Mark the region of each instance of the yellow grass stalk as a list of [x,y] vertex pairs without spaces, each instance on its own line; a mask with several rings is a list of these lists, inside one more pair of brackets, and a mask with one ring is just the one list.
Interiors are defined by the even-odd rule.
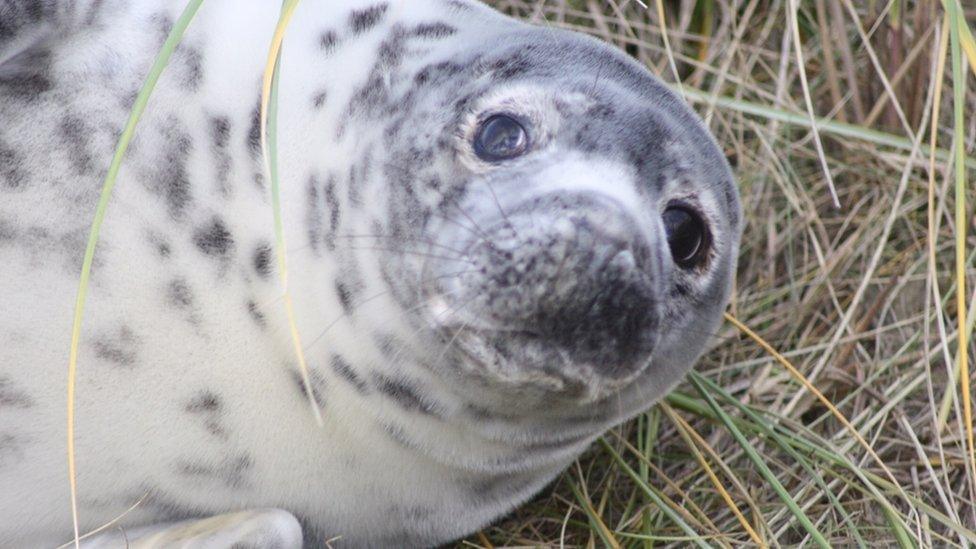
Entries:
[[796,60],[807,113],[810,121],[813,139],[821,166],[834,207],[840,209],[840,205],[833,179],[827,162],[815,115],[813,111],[813,105],[808,83],[802,51],[802,44],[798,26],[797,13],[799,9],[798,0],[791,0],[788,16],[789,23],[792,33]]
[[[320,427],[324,425],[319,405],[312,392],[307,365],[300,336],[295,318],[294,307],[288,284],[287,256],[280,202],[280,182],[278,178],[276,136],[277,79],[279,72],[280,54],[285,32],[298,4],[298,0],[286,0],[282,7],[281,13],[273,35],[263,76],[260,113],[261,144],[266,173],[271,184],[276,244],[276,254],[279,278],[282,286],[283,298],[291,339],[298,364],[303,386],[309,401],[316,422]],[[271,124],[269,136],[269,121]]]
[[760,336],[743,323],[728,313],[724,313],[724,318],[739,330],[759,345],[779,363],[798,381],[819,400],[850,433],[854,436],[857,441],[880,467],[885,473],[889,480],[906,502],[912,501],[904,491],[888,467],[869,444],[849,421],[824,394],[818,390],[792,363],[776,350]]
[[967,313],[966,272],[966,239],[968,223],[966,212],[966,180],[964,120],[963,107],[965,100],[965,87],[967,80],[966,68],[962,61],[961,46],[961,28],[965,25],[960,6],[954,2],[948,2],[946,13],[950,21],[949,28],[953,83],[954,141],[955,211],[955,242],[957,326],[957,357],[966,437],[971,481],[976,482],[976,451],[974,451],[974,440],[969,368],[968,363],[968,330],[966,324]]
[[765,548],[769,545],[758,535],[723,485],[697,446],[701,446],[718,464],[720,460],[718,455],[693,427],[673,410],[670,406],[662,402],[659,406],[678,428],[678,433],[684,439],[687,446],[691,449],[697,460],[729,508],[746,531],[757,547]]

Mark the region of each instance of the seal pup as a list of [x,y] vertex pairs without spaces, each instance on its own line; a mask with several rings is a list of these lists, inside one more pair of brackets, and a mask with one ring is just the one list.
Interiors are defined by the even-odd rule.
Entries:
[[[275,271],[272,211],[261,151],[258,112],[261,77],[280,2],[205,1],[149,101],[119,175],[95,257],[78,363],[76,445],[81,530],[86,532],[120,517],[126,531],[177,538],[196,527],[230,535],[238,528],[289,544],[299,526],[308,545],[339,537],[348,546],[430,546],[467,535],[532,496],[609,427],[646,409],[682,377],[702,351],[726,304],[741,227],[734,179],[719,148],[683,100],[626,55],[583,35],[525,25],[469,0],[303,0],[288,30],[280,63],[278,158],[291,292],[310,370],[311,396],[302,384]],[[71,321],[83,249],[106,168],[136,92],[185,2],[160,0],[8,0],[0,4],[0,428],[0,546],[44,546],[67,542],[72,532],[65,440],[65,389]],[[309,411],[309,397],[322,412],[322,428]]]

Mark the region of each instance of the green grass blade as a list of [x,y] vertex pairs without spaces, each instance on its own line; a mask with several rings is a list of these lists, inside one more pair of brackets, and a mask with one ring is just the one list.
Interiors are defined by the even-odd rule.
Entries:
[[578,502],[586,514],[590,523],[592,531],[595,531],[605,546],[617,549],[621,548],[619,544],[614,538],[602,519],[598,515],[592,504],[575,482],[568,478],[566,480]]
[[669,506],[665,503],[661,496],[657,492],[649,483],[645,483],[637,472],[633,470],[612,446],[602,436],[599,440],[604,448],[618,464],[621,468],[637,485],[658,508],[675,524],[691,538],[693,538],[698,547],[707,548],[710,546],[703,541],[703,537],[696,532]]
[[718,405],[702,383],[694,377],[689,377],[690,381],[719,419],[730,432],[755,466],[762,477],[768,482],[779,497],[787,506],[802,526],[811,536],[816,544],[822,548],[828,549],[830,546],[827,541],[783,486],[761,458],[756,450],[748,441],[732,420]]
[[[856,125],[820,118],[813,118],[820,133],[843,137],[853,138],[877,145],[885,146],[904,151],[911,151],[914,145],[910,139]],[[716,106],[769,120],[773,120],[810,129],[812,125],[808,116],[729,97],[719,96],[713,101]],[[693,103],[707,103],[713,100],[707,92],[684,86],[683,91],[684,96]],[[949,150],[937,149],[935,153],[936,158],[945,161],[950,158]],[[971,168],[976,169],[976,158],[966,158],[964,163]],[[930,149],[924,144],[918,149],[927,155]]]
[[67,447],[72,516],[75,540],[75,547],[79,546],[79,529],[74,438],[75,434],[75,420],[74,415],[77,362],[83,316],[94,256],[101,228],[123,159],[145,108],[159,78],[193,18],[204,0],[190,0],[177,20],[156,57],[136,98],[125,126],[120,136],[104,181],[90,230],[83,260],[74,312],[69,357],[67,389]]

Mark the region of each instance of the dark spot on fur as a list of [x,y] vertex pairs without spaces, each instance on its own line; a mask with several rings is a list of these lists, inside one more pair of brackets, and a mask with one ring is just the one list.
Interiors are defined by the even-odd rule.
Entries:
[[208,224],[198,228],[194,234],[193,240],[197,248],[205,254],[209,256],[226,256],[233,250],[234,244],[234,239],[223,222],[219,217],[214,217]]
[[200,50],[196,48],[190,47],[185,48],[181,44],[180,49],[183,65],[183,75],[182,82],[184,90],[194,92],[198,90],[202,82],[204,72],[202,66],[203,60],[203,56]]
[[8,2],[3,3],[3,16],[0,20],[0,39],[8,40],[14,37],[22,30],[31,28],[41,21],[53,17],[56,4],[49,2],[30,1],[22,2]]
[[307,199],[307,210],[306,214],[307,234],[310,246],[313,252],[318,252],[318,245],[321,237],[322,225],[318,186],[318,181],[314,175],[309,178],[306,191]]
[[683,282],[679,281],[674,284],[673,288],[672,295],[684,297],[689,295],[691,292],[691,288],[687,282]]
[[104,4],[104,0],[93,0],[90,5],[90,7],[85,19],[86,26],[90,26],[94,24],[98,19],[101,14],[101,9]]
[[[23,101],[34,102],[54,87],[50,78],[51,66],[51,54],[48,48],[36,47],[27,50],[11,58],[5,59],[3,65],[3,71],[0,71],[0,95],[9,95]],[[1,15],[0,20],[5,19]]]
[[230,125],[230,119],[226,116],[218,116],[209,118],[210,129],[214,148],[223,149],[227,147],[229,139]]
[[337,181],[335,175],[329,177],[324,189],[324,196],[326,205],[329,211],[329,229],[325,236],[326,247],[331,251],[335,249],[335,242],[336,234],[339,225],[341,210],[336,190]]
[[137,358],[137,353],[135,347],[139,345],[139,340],[130,328],[126,326],[122,326],[116,334],[109,336],[104,336],[97,339],[94,343],[95,352],[97,357],[118,366],[130,368],[135,365]]
[[210,391],[205,390],[198,393],[197,395],[190,399],[185,408],[186,411],[192,413],[210,413],[219,411],[222,406],[220,397],[216,394]]
[[319,46],[321,50],[330,53],[334,51],[339,41],[338,35],[333,29],[322,33],[319,39]]
[[246,307],[249,315],[259,328],[264,329],[267,323],[266,320],[265,315],[260,311],[256,302],[252,300],[247,300]]
[[0,188],[7,189],[18,189],[27,182],[28,178],[26,173],[23,168],[23,161],[19,154],[0,140]]
[[209,433],[219,438],[225,439],[227,435],[226,431],[219,421],[223,411],[223,404],[221,398],[214,392],[207,390],[203,390],[192,397],[187,403],[184,408],[186,412],[203,417],[204,422],[204,426]]
[[354,34],[360,34],[376,26],[382,19],[388,9],[388,4],[382,3],[360,10],[356,10],[351,13],[349,17],[349,26]]
[[253,158],[260,158],[261,152],[261,136],[260,113],[261,103],[260,96],[251,114],[251,119],[247,135],[246,143],[250,153]]
[[327,91],[323,90],[315,94],[312,101],[314,109],[319,109],[325,104],[327,97]]
[[5,432],[0,434],[0,467],[3,467],[25,459],[25,454],[24,446],[31,440],[24,436]]
[[350,206],[358,207],[363,205],[363,191],[368,182],[372,168],[372,163],[373,151],[371,147],[363,151],[360,161],[353,164],[350,168],[349,178],[347,183],[348,199]]
[[87,147],[92,138],[92,130],[81,118],[67,113],[62,118],[59,125],[60,137],[65,148],[69,159],[77,175],[89,175],[93,170],[94,161]]
[[[327,387],[326,380],[316,371],[310,368],[308,372],[309,380],[309,384],[313,399],[321,410],[325,407],[325,400],[324,396]],[[302,399],[307,401],[308,393],[300,371],[296,368],[292,370],[292,379]]]
[[[306,191],[307,199],[306,217],[307,231],[310,246],[314,252],[318,252],[320,242],[324,241],[327,249],[335,250],[335,240],[339,222],[340,208],[336,191],[336,179],[334,175],[330,176],[325,186],[321,187],[318,178],[313,175],[309,177]],[[329,225],[327,230],[323,228],[324,214],[322,210],[322,199],[323,195],[329,211]]]
[[238,489],[248,486],[246,475],[253,466],[253,459],[247,454],[240,454],[236,456],[227,458],[218,464],[213,464],[196,461],[179,460],[176,464],[176,473],[182,476],[191,478],[194,482],[207,481],[217,481],[227,488]]
[[414,77],[414,82],[418,85],[422,85],[430,83],[439,83],[451,78],[464,70],[464,66],[454,62],[448,61],[444,61],[438,63],[427,65],[420,70]]
[[158,12],[150,15],[150,20],[155,26],[157,34],[157,38],[161,46],[165,42],[172,30],[173,26],[173,20],[164,12]]
[[524,73],[531,69],[532,65],[527,54],[519,52],[510,57],[506,57],[498,60],[491,64],[490,68],[493,78],[497,80],[507,80]]
[[532,490],[539,480],[535,474],[531,472],[515,472],[485,475],[468,483],[467,491],[471,500],[481,505],[491,502],[505,502],[512,501],[520,495]]
[[339,354],[334,354],[331,358],[330,364],[333,370],[338,376],[352,384],[360,394],[366,394],[368,391],[368,387],[365,381],[359,377],[349,364]]
[[231,167],[232,160],[230,155],[227,151],[230,134],[230,119],[226,116],[216,116],[209,119],[209,123],[211,139],[211,148],[215,163],[215,173],[218,191],[226,197],[229,193],[229,174]]
[[167,148],[162,155],[163,161],[156,172],[150,176],[149,186],[154,192],[162,194],[168,206],[170,216],[175,219],[182,219],[186,210],[192,202],[191,186],[187,170],[187,165],[192,147],[192,140],[186,132],[179,128],[177,120],[171,119],[162,131],[162,136]]
[[346,284],[341,281],[337,281],[335,287],[336,293],[343,311],[349,315],[352,311],[352,294],[350,289]]
[[378,348],[385,358],[395,358],[406,345],[395,336],[388,333],[379,333],[374,338]]
[[463,12],[470,11],[471,7],[465,3],[458,0],[447,0],[445,3],[449,8],[456,12]]
[[424,399],[415,387],[406,381],[395,379],[382,374],[373,374],[373,382],[377,390],[381,393],[391,398],[395,401],[403,408],[410,411],[415,411],[430,415],[434,414],[435,408],[431,403]]
[[172,249],[170,244],[165,238],[154,232],[150,231],[148,238],[148,241],[151,246],[161,258],[166,259],[170,257],[172,253]]
[[454,27],[441,22],[435,22],[433,23],[423,23],[416,26],[411,32],[412,35],[419,37],[431,39],[441,39],[452,35],[456,33],[457,29]]
[[258,246],[255,250],[253,260],[254,269],[261,278],[268,278],[271,273],[271,255],[272,251],[270,245],[265,243]]
[[170,304],[179,309],[189,309],[193,304],[193,297],[192,292],[186,280],[182,278],[177,278],[170,282],[167,289],[167,296]]
[[32,407],[35,404],[28,394],[15,388],[12,380],[7,376],[0,376],[0,408],[5,407],[10,407],[24,409]]

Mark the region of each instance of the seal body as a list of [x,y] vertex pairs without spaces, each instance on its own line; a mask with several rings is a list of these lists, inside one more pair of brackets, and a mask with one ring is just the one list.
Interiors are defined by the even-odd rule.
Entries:
[[[270,507],[296,516],[308,544],[339,537],[347,545],[431,546],[468,534],[536,493],[608,427],[645,409],[671,387],[699,356],[726,303],[739,232],[739,204],[727,164],[705,129],[680,99],[628,58],[588,38],[518,23],[472,1],[303,0],[288,28],[280,62],[277,150],[289,291],[309,371],[309,385],[302,378],[285,309],[259,118],[261,80],[281,2],[205,1],[152,95],[123,163],[94,258],[78,359],[76,434],[78,505],[82,534],[117,519],[126,529]],[[68,542],[73,534],[66,456],[66,385],[71,323],[86,238],[111,155],[142,81],[185,3],[173,1],[7,1],[0,4],[0,474],[0,546],[41,546]]]

